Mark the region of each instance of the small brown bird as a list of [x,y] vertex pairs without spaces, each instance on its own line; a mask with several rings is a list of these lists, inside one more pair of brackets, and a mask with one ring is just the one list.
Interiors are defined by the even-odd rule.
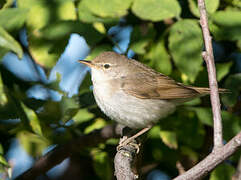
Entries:
[[[162,74],[133,59],[129,59],[123,55],[118,54],[114,52],[104,52],[91,61],[80,60],[79,62],[89,66],[91,69],[94,96],[97,103],[101,110],[108,116],[119,123],[134,129],[143,129],[135,135],[121,142],[121,145],[125,145],[138,136],[149,130],[157,121],[165,117],[175,111],[176,106],[182,103],[207,94],[210,92],[209,88],[196,87],[185,85],[175,81],[169,77]],[[226,90],[220,89],[221,93]]]

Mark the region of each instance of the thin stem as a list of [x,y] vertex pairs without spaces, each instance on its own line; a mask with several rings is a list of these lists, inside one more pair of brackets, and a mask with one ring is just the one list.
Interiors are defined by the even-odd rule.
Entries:
[[216,78],[216,70],[215,66],[214,61],[213,51],[211,38],[209,30],[208,25],[207,13],[206,12],[204,0],[198,0],[198,5],[200,13],[200,22],[202,29],[205,46],[206,50],[202,54],[205,61],[207,65],[208,74],[210,90],[210,95],[212,108],[213,116],[214,139],[214,151],[218,148],[222,147],[223,146],[222,127],[222,123],[220,105],[220,101],[218,91],[218,86]]

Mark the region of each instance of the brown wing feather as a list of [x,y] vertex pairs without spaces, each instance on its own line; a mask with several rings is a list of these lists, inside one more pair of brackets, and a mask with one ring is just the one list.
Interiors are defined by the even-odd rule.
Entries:
[[194,88],[186,86],[180,83],[175,82],[174,80],[164,75],[158,73],[148,72],[141,72],[127,78],[123,79],[122,85],[122,89],[128,94],[144,99],[182,99],[191,98],[199,95],[202,94],[194,89]]

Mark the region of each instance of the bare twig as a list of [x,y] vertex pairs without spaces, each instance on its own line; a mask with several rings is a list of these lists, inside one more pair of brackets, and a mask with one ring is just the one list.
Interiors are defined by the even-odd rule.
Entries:
[[40,175],[46,172],[50,169],[56,165],[60,163],[65,159],[69,157],[73,152],[77,152],[84,148],[94,146],[100,143],[104,142],[110,138],[120,137],[122,129],[115,125],[110,125],[105,127],[100,130],[97,130],[89,134],[85,135],[82,136],[77,139],[73,140],[66,144],[61,146],[58,146],[52,150],[35,162],[35,164],[28,170],[22,174],[18,177],[16,179],[26,180],[30,180],[35,179]]
[[207,156],[207,157],[192,168],[183,174],[175,178],[174,180],[190,180],[199,179],[202,177],[203,177],[212,170],[219,164],[222,162],[234,153],[241,145],[241,132],[232,139],[225,145],[217,149]]
[[208,74],[210,90],[210,95],[212,107],[213,117],[214,137],[214,151],[219,148],[223,147],[222,130],[222,123],[220,107],[220,101],[218,91],[218,86],[216,78],[216,71],[214,61],[213,51],[211,38],[209,30],[208,25],[207,13],[206,12],[204,0],[198,0],[198,5],[200,13],[200,22],[202,29],[205,46],[206,50],[202,54],[205,61],[207,65]]

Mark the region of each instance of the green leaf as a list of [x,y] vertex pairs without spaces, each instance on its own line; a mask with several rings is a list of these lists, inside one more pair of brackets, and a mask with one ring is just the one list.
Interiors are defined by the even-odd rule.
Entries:
[[160,131],[160,126],[157,125],[153,127],[153,129],[152,127],[148,133],[148,137],[152,139],[154,138],[155,139],[159,139],[160,137],[160,133],[161,129]]
[[28,9],[29,11],[26,21],[27,30],[29,46],[29,50],[34,60],[41,65],[45,67],[49,68],[53,67],[60,56],[64,50],[64,49],[68,42],[68,34],[61,39],[56,41],[45,39],[41,36],[39,30],[45,27],[47,27],[59,21],[64,20],[75,20],[77,19],[74,2],[70,0],[63,1],[63,0],[48,1],[44,0],[33,1],[31,0],[18,0],[17,2],[19,7]]
[[224,11],[218,11],[211,16],[211,17],[213,21],[214,22],[219,25],[224,26],[232,27],[235,26],[241,26],[241,12],[239,11],[231,11],[228,10]]
[[39,30],[37,35],[33,35],[33,34],[29,37],[30,45],[30,50],[32,53],[32,55],[37,62],[42,65],[50,68],[55,65],[55,64],[59,57],[62,53],[68,42],[70,34],[73,33],[77,33],[84,37],[89,45],[92,46],[102,39],[103,35],[101,34],[97,31],[92,26],[88,24],[84,24],[78,21],[66,21],[62,20],[64,21],[59,21],[51,24]]
[[79,105],[77,101],[76,102],[75,97],[70,98],[65,96],[62,96],[61,102],[60,102],[62,114],[61,120],[62,118],[62,122],[66,123],[68,121],[73,118],[78,111],[79,107]]
[[22,103],[21,104],[21,105],[25,113],[26,114],[29,121],[31,127],[34,133],[35,132],[37,134],[42,136],[43,134],[41,126],[40,121],[38,118],[38,117],[35,112],[31,109],[30,109]]
[[160,122],[161,130],[165,130],[173,132],[175,132],[177,137],[178,137],[178,144],[186,145],[192,148],[201,148],[204,141],[204,136],[205,134],[204,127],[198,120],[194,112],[192,111],[188,111],[188,109],[186,108],[182,108],[180,107],[175,113],[168,117],[164,119]]
[[[241,129],[240,123],[241,119],[238,117],[226,111],[221,111],[221,115],[223,124],[223,129],[224,139],[227,140],[228,140],[237,134]],[[202,123],[206,125],[211,126],[213,125],[213,119],[212,112],[211,108],[197,107],[193,107],[188,109],[195,111],[196,115],[197,113],[198,118]]]
[[91,12],[91,11],[88,7],[86,3],[87,2],[89,1],[80,1],[78,5],[78,14],[80,21],[88,23],[100,22],[105,23],[112,23],[116,22],[117,23],[119,19],[120,18],[109,18],[111,17],[105,18],[97,16]]
[[[208,14],[212,14],[213,13],[218,9],[220,1],[219,3],[219,0],[205,0],[205,3],[206,9],[208,13]],[[189,4],[189,7],[193,15],[197,16],[195,17],[200,17],[199,9],[198,8],[197,4],[197,0],[188,0]]]
[[181,12],[181,9],[179,3],[175,0],[134,0],[134,2],[132,6],[132,12],[137,16],[142,19],[147,20],[156,21],[160,21],[168,18],[179,17]]
[[111,180],[112,178],[112,167],[110,159],[107,152],[103,151],[102,151],[99,149],[96,148],[92,150],[91,154],[93,158],[94,162],[93,164],[94,166],[95,171],[100,178],[100,179],[105,180]]
[[80,123],[88,121],[96,116],[92,113],[91,113],[86,109],[80,109],[73,118],[73,119],[76,123]]
[[132,32],[131,36],[130,45],[130,49],[134,51],[135,53],[140,54],[145,54],[147,50],[148,47],[153,40],[156,34],[156,32],[153,26],[153,24],[149,23],[150,24],[146,24],[135,26]]
[[31,133],[27,131],[22,131],[17,134],[17,137],[20,143],[26,151],[26,152],[35,157],[38,157],[42,155],[44,149],[45,149],[50,145],[49,141],[41,136]]
[[92,46],[98,42],[99,41],[100,41],[103,36],[90,25],[88,24],[84,24],[80,22],[76,21],[72,21],[68,20],[70,21],[59,21],[43,28],[40,30],[39,35],[40,36],[48,40],[57,40],[62,39],[69,36],[72,33],[77,33],[85,38],[88,44]]
[[220,81],[228,74],[233,63],[231,62],[227,62],[229,63],[220,63],[216,64],[217,74],[217,80]]
[[178,147],[177,137],[175,132],[173,131],[169,131],[161,130],[160,132],[160,136],[164,144],[166,144],[169,148],[173,149],[177,149]]
[[1,8],[4,9],[9,8],[11,5],[12,7],[12,5],[14,2],[14,0],[1,0],[0,3],[0,10]]
[[194,110],[197,115],[199,120],[204,124],[210,126],[212,126],[213,125],[212,114],[211,108],[197,107],[193,107],[189,109]]
[[4,166],[10,167],[8,163],[4,157],[4,151],[1,143],[0,146],[0,164]]
[[45,26],[57,21],[62,20],[75,20],[77,17],[75,11],[75,9],[74,2],[70,0],[64,0],[66,1],[60,0],[51,1],[41,0],[36,1],[28,0],[17,0],[17,3],[20,8],[24,8],[29,9],[29,11],[27,19],[27,26],[28,30],[34,30],[42,28]]
[[149,59],[150,60],[149,64],[150,66],[158,71],[167,75],[171,74],[172,70],[172,65],[170,59],[170,57],[165,47],[164,40],[162,39],[161,38],[158,42],[153,45],[152,46],[150,50],[144,57],[145,59]]
[[3,85],[1,74],[0,75],[0,107],[5,105],[6,103],[7,105],[8,99],[7,101],[7,96],[5,95],[4,88],[4,83]]
[[21,59],[23,55],[23,51],[21,47],[17,41],[6,31],[1,27],[0,28],[0,47],[5,49],[9,51],[12,51],[18,55],[19,59]]
[[223,135],[225,140],[227,141],[234,137],[237,134],[241,131],[241,126],[240,124],[241,120],[240,116],[238,116],[234,114],[230,113],[226,111],[222,111],[221,113],[223,124]]
[[236,169],[232,166],[226,163],[224,165],[224,163],[220,165],[214,169],[215,170],[211,172],[210,179],[208,180],[225,180],[232,179],[232,175],[234,174],[235,170]]
[[230,106],[232,106],[236,104],[239,94],[239,93],[241,89],[241,73],[236,74],[232,75],[231,75],[226,79],[224,87],[230,90],[231,92],[232,93],[227,93],[223,95],[222,96],[222,101],[223,101],[225,105]]
[[228,10],[224,11],[217,11],[216,13],[212,14],[210,24],[210,29],[212,33],[217,40],[230,40],[228,41],[240,40],[241,38],[241,30],[240,32],[241,26],[241,12],[239,11],[235,11]]
[[10,9],[5,9],[0,11],[0,26],[1,26],[8,31],[19,30],[23,26],[26,19],[27,18],[28,10],[23,8],[8,8]]
[[180,20],[171,27],[169,38],[169,48],[175,64],[180,71],[186,75],[191,82],[194,82],[199,72],[202,68],[202,65],[203,61],[201,55],[202,50],[203,46],[202,33],[197,21],[193,20]]
[[105,120],[101,118],[97,118],[93,123],[94,124],[92,124],[85,129],[84,132],[86,134],[87,134],[94,130],[103,128],[106,124],[106,121]]
[[2,154],[1,156],[0,154],[0,164],[5,166],[10,167],[8,163]]
[[195,99],[185,102],[184,105],[191,106],[193,106],[201,104],[201,99],[199,98],[195,98]]
[[133,0],[121,0],[123,1],[117,0],[110,0],[112,1],[106,0],[90,0],[92,1],[87,0],[83,0],[83,4],[94,14],[101,17],[121,17],[127,14],[129,12],[127,11],[131,4]]

